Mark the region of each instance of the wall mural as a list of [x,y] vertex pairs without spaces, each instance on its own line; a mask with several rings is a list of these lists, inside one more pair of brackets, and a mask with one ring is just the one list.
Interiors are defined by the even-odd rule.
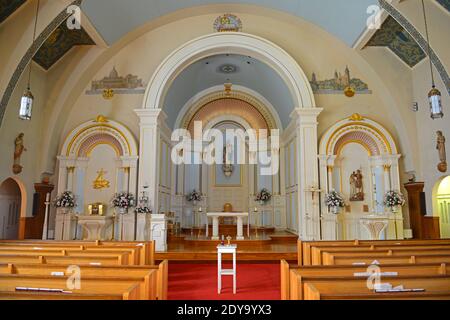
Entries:
[[120,76],[118,72],[114,66],[109,75],[100,80],[94,80],[91,85],[91,89],[86,91],[86,95],[102,95],[106,99],[112,99],[115,94],[145,94],[145,85],[142,79],[135,75],[129,74],[125,76]]
[[215,21],[213,27],[214,25],[214,30],[217,32],[238,32],[242,31],[242,26],[243,28],[242,22],[237,16],[230,14],[225,14],[223,15],[218,17]]
[[72,47],[82,45],[95,45],[95,43],[86,32],[83,28],[80,30],[68,30],[66,21],[62,22],[49,36],[33,58],[33,60],[46,70],[50,68],[64,56]]
[[25,0],[0,0],[0,24],[4,21],[13,13],[23,4],[27,1]]
[[440,4],[450,12],[450,0],[437,0]]
[[416,65],[426,57],[425,53],[410,34],[391,16],[389,16],[382,25],[382,26],[369,41],[366,46],[381,47],[387,47],[409,66],[413,67]]
[[368,84],[357,78],[352,78],[350,71],[347,66],[343,74],[335,70],[334,78],[326,80],[318,80],[316,73],[313,73],[310,83],[315,94],[341,94],[349,87],[353,88],[354,92],[360,94],[372,94],[372,90],[369,90]]

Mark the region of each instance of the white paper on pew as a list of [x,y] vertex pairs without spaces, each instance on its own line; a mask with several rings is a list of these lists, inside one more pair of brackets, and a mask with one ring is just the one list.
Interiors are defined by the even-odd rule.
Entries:
[[103,263],[96,262],[93,262],[89,263],[90,265],[95,266],[101,266],[102,264]]
[[374,289],[377,291],[388,291],[392,290],[393,287],[392,284],[388,283],[377,283],[374,285]]
[[373,265],[380,265],[380,262],[376,260],[375,260],[370,264]]
[[364,266],[367,264],[364,262],[355,262],[353,263],[352,264],[352,265],[357,266]]
[[65,273],[63,272],[51,272],[51,276],[60,277],[64,277],[65,275]]
[[42,248],[38,247],[34,247],[33,250],[45,250]]
[[386,276],[391,276],[393,277],[398,276],[398,272],[389,272],[375,273],[364,272],[360,273],[354,273],[354,277],[362,277],[379,276],[383,276],[388,277]]
[[139,247],[143,247],[145,245],[142,243],[140,243],[135,246]]

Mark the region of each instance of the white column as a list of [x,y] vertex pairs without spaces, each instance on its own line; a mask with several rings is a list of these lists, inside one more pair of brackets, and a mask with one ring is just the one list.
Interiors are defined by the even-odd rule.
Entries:
[[244,240],[243,229],[243,219],[240,215],[238,218],[237,216],[237,240]]
[[213,235],[212,240],[219,240],[219,217],[215,216],[213,218]]
[[297,108],[291,115],[296,124],[296,136],[298,161],[297,166],[297,179],[299,187],[298,193],[299,215],[299,233],[300,239],[307,240],[320,239],[320,216],[319,201],[313,201],[312,194],[306,190],[313,188],[319,187],[318,164],[318,138],[317,129],[318,125],[317,118],[323,109],[319,108]]
[[159,160],[160,129],[161,122],[165,120],[165,116],[161,109],[140,109],[135,111],[140,119],[140,162],[139,171],[138,194],[144,191],[144,186],[148,187],[148,192],[150,204],[153,208],[154,212],[157,212],[159,208],[159,199],[158,195],[159,191],[159,182],[160,178],[159,171]]

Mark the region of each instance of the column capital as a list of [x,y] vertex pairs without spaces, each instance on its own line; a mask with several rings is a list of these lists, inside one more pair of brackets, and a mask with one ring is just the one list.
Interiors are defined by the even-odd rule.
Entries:
[[140,125],[143,126],[155,126],[163,122],[167,119],[167,116],[162,109],[135,109],[134,111],[140,119]]
[[291,114],[290,117],[294,120],[300,121],[300,123],[304,123],[302,122],[308,123],[312,121],[316,121],[318,116],[321,114],[324,109],[316,107],[311,107],[313,108],[295,108]]

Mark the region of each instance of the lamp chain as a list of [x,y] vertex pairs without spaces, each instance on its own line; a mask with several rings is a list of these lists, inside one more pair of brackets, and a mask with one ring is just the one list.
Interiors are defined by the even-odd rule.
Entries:
[[427,20],[426,11],[424,0],[420,0],[422,1],[423,12],[425,24],[425,28],[427,40],[428,53],[430,66],[432,81],[432,87],[435,88],[435,83],[433,66],[431,56],[431,48],[429,36],[428,24]]
[[[38,17],[40,5],[40,0],[37,0],[37,6],[35,20],[34,26],[33,37],[32,46],[33,46],[36,39],[37,25],[38,21]],[[28,84],[28,91],[30,88],[31,79],[32,65],[32,60],[31,58],[29,67]]]

